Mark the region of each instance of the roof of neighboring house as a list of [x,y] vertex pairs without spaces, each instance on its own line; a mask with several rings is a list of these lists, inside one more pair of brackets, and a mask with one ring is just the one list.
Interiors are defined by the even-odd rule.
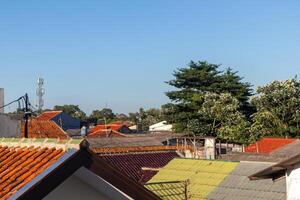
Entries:
[[270,199],[275,200],[286,200],[286,184],[285,180],[281,180],[274,182],[271,180],[249,181],[248,176],[254,173],[271,165],[270,163],[248,162],[242,162],[219,184],[217,188],[210,193],[207,198],[209,200],[214,200],[218,199],[227,200],[247,200],[251,199],[270,200]]
[[[31,138],[56,138],[65,139],[69,138],[68,134],[54,122],[52,121],[45,121],[33,119],[32,119],[28,121],[28,137]],[[24,136],[24,124],[22,121],[21,130],[21,136]]]
[[42,199],[62,183],[79,169],[84,167],[116,188],[133,199],[144,199],[146,200],[159,199],[156,195],[146,189],[141,185],[128,178],[95,154],[89,150],[89,145],[87,141],[73,140],[52,142],[55,140],[43,139],[21,139],[13,138],[11,139],[0,139],[0,199],[7,199],[25,200],[30,199]]
[[101,129],[103,130],[99,130],[88,134],[87,136],[90,137],[126,137],[126,135],[114,130],[108,129]]
[[292,157],[281,162],[264,169],[249,176],[249,177],[251,180],[268,179],[278,179],[286,175],[286,171],[289,169],[293,169],[293,166],[299,163],[300,163],[300,155],[298,152],[298,155]]
[[161,146],[163,141],[160,139],[153,137],[131,137],[127,136],[129,137],[98,137],[100,138],[94,137],[87,137],[88,142],[89,142],[92,148],[96,148],[115,147],[129,147],[148,146]]
[[45,121],[50,120],[56,116],[62,113],[62,111],[48,111],[44,112],[37,117],[38,121],[39,120]]
[[[161,183],[165,183],[177,181],[188,181],[188,195],[189,199],[196,199],[198,200],[206,198],[208,194],[214,190],[230,172],[234,170],[239,163],[235,162],[212,161],[208,160],[182,159],[177,158],[172,160],[171,162],[161,169],[159,171],[148,183],[152,183],[151,185],[146,185],[147,188],[151,190],[163,199],[171,199],[170,196],[174,197],[174,194],[179,194],[183,195],[182,188],[175,189],[176,187],[169,189],[167,186],[167,190],[164,189],[164,185]],[[154,183],[157,183],[156,186]]]
[[122,153],[143,152],[147,152],[160,151],[180,151],[187,150],[194,151],[194,147],[189,145],[185,146],[177,145],[179,146],[171,146],[162,145],[158,146],[138,146],[120,147],[102,147],[91,148],[93,152],[100,154]]
[[268,163],[248,162],[233,162],[206,160],[182,159],[176,158],[160,170],[145,186],[163,199],[184,199],[185,195],[185,185],[187,189],[187,195],[189,199],[195,199],[199,200],[203,199],[208,200],[217,200],[221,199],[226,200],[237,200],[260,199],[264,200],[275,199],[285,199],[286,192],[285,181],[283,180],[275,183],[269,180],[257,181],[258,182],[248,180],[249,175],[272,164]]
[[99,156],[105,160],[110,164],[125,174],[130,178],[135,181],[143,184],[150,180],[158,171],[153,169],[158,169],[165,166],[169,162],[173,159],[180,156],[174,151],[162,151],[160,152],[146,152],[134,153],[112,154],[105,154],[103,155],[99,154]]
[[287,138],[262,138],[262,139],[258,141],[255,143],[248,145],[250,146],[245,147],[245,152],[254,153],[270,153],[282,147],[295,141],[297,139]]
[[300,144],[300,140],[296,139],[295,141],[282,147],[275,150],[270,153],[266,154],[256,153],[244,153],[234,152],[224,155],[222,155],[218,158],[222,160],[237,161],[251,161],[270,162],[280,162],[287,159],[297,155],[299,152]]

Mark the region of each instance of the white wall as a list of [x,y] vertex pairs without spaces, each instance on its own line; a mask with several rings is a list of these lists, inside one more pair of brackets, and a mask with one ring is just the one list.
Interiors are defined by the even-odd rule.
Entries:
[[83,167],[78,170],[71,176],[54,190],[43,199],[46,200],[102,200],[132,200],[132,199],[113,186],[109,183],[104,180],[100,177]]
[[88,185],[83,182],[73,175],[70,177],[59,186],[53,191],[44,198],[44,200],[88,200],[111,200]]
[[287,187],[287,200],[300,200],[300,164],[298,164],[294,166],[294,169],[288,170],[286,175]]

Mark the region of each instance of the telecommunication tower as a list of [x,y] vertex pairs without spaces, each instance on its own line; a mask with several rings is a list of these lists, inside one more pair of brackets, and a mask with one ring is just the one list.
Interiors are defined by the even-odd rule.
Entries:
[[43,97],[45,93],[45,89],[43,88],[44,84],[44,79],[42,78],[38,78],[37,84],[38,82],[38,87],[36,91],[37,97],[38,97],[37,100],[37,105],[36,105],[38,109],[39,112],[41,112],[44,105],[44,102]]

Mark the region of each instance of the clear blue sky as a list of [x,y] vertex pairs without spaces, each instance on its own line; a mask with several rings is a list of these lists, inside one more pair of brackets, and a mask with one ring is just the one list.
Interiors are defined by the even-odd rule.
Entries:
[[235,0],[231,1],[167,0],[118,0],[54,0],[48,1],[18,0],[13,1],[0,1],[0,87],[6,88],[6,98],[7,102],[28,92],[34,102],[35,95],[36,79],[40,76],[44,77],[46,82],[46,90],[45,101],[46,107],[51,107],[56,104],[78,104],[86,112],[109,105],[117,113],[134,111],[141,107],[157,107],[169,101],[163,93],[171,89],[163,82],[172,78],[172,73],[176,68],[185,66],[190,60],[206,60],[213,63],[222,63],[224,67],[231,67],[239,72],[245,79],[256,86],[264,84],[275,79],[285,79],[300,75],[300,1],[241,1]]

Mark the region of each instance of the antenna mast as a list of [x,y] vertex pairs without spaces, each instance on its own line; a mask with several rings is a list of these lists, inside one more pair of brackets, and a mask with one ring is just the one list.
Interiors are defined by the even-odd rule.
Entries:
[[37,99],[37,104],[38,112],[41,112],[44,105],[44,102],[43,97],[45,93],[45,89],[43,88],[44,84],[44,79],[40,77],[37,82],[38,83],[38,87],[36,93],[38,98]]

